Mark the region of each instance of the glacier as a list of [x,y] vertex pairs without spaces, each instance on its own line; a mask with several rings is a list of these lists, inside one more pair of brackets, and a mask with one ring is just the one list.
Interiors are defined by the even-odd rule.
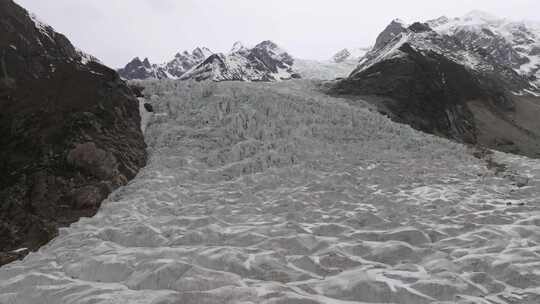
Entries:
[[145,87],[145,102],[151,103],[155,113],[145,115],[145,135],[150,155],[148,164],[130,184],[112,193],[95,217],[85,218],[60,231],[57,238],[24,259],[0,268],[0,304],[116,303],[302,303],[411,303],[540,303],[540,161],[498,152],[491,153],[487,161],[473,156],[474,149],[396,123],[370,109],[362,100],[335,98],[323,94],[324,82],[301,80],[274,83],[202,82],[165,80],[136,82]]

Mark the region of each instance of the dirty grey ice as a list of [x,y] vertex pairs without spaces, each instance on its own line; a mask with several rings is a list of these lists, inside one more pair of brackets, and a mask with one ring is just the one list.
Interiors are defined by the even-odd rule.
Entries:
[[[142,117],[150,155],[149,163],[131,183],[111,194],[94,218],[86,218],[60,231],[59,237],[21,261],[0,268],[0,303],[87,303],[306,303],[485,303],[540,303],[540,210],[539,206],[540,162],[523,157],[494,152],[492,160],[508,167],[508,176],[498,176],[462,145],[416,131],[405,125],[397,124],[363,106],[361,102],[335,98],[320,93],[317,81],[297,80],[276,83],[202,82],[165,80],[137,82],[145,87],[146,98],[154,105],[154,114]],[[528,180],[528,186],[517,185],[523,178]]]

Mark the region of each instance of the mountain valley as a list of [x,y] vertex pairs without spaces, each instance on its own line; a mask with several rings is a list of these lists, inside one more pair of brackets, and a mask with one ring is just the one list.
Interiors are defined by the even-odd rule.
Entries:
[[0,179],[0,304],[327,304],[540,304],[540,49],[540,28],[531,22],[517,22],[476,11],[457,18],[441,17],[409,24],[397,18],[389,23],[368,48],[348,47],[323,60],[300,59],[269,39],[249,47],[237,41],[227,53],[203,47],[177,53],[172,60],[159,64],[137,57],[116,71],[74,46],[66,37],[11,0],[0,0],[0,168],[4,173]]

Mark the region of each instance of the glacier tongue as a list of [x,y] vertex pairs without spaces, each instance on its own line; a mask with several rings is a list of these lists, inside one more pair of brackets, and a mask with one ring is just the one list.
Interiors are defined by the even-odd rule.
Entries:
[[328,97],[317,91],[316,84],[306,81],[268,83],[148,81],[143,83],[155,112],[145,130],[151,156],[148,164],[130,184],[112,194],[95,217],[82,219],[68,228],[63,229],[55,240],[24,260],[0,268],[0,303],[292,303],[464,303],[539,303],[540,267],[538,263],[540,161],[496,153],[494,158],[527,178],[525,186],[494,175],[463,146],[415,131],[361,107],[361,100],[350,106],[345,100]]

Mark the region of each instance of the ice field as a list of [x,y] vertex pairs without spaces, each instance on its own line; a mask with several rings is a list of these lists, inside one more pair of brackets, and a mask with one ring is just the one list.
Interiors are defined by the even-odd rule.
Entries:
[[499,153],[493,155],[493,161],[507,167],[497,174],[486,162],[472,156],[472,149],[444,139],[421,133],[368,110],[362,102],[329,97],[318,91],[316,82],[300,80],[275,83],[203,83],[168,81],[144,82],[146,95],[156,111],[148,120],[145,132],[150,154],[149,163],[131,183],[111,194],[94,218],[85,218],[60,232],[57,238],[25,259],[0,268],[0,304],[58,304],[151,303],[155,304],[280,303],[306,304],[385,303],[416,304],[429,303],[540,304],[540,161]]

